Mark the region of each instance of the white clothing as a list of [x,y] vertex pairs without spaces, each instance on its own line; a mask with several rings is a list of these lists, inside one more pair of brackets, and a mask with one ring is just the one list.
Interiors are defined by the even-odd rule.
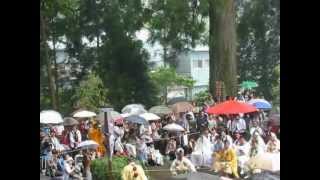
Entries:
[[136,147],[134,145],[130,144],[125,144],[125,146],[128,152],[129,156],[133,156],[135,159],[137,155],[136,151]]
[[[74,131],[72,130],[69,134],[70,144],[71,148],[76,148],[79,143],[81,143],[82,139],[81,141],[81,134],[79,130]],[[76,142],[75,136],[77,136],[77,140]]]
[[194,166],[190,160],[184,157],[183,156],[181,161],[177,159],[174,160],[171,165],[170,170],[173,175],[177,175],[178,173],[178,171],[185,171],[192,172],[196,172],[195,166]]
[[211,167],[212,163],[212,160],[213,146],[208,137],[207,137],[203,135],[201,136],[200,136],[196,143],[194,150],[194,151],[191,155],[191,159],[192,163],[196,166],[202,166]]
[[235,146],[236,154],[237,152],[238,161],[238,165],[240,168],[244,168],[245,167],[245,163],[250,159],[249,156],[250,148],[250,144],[246,142],[245,144],[241,145],[239,145]]
[[62,125],[57,125],[53,127],[55,129],[56,133],[56,135],[61,136],[63,131],[64,131],[64,126]]
[[264,134],[263,130],[259,127],[251,127],[250,130],[250,135],[252,136],[255,131],[257,131],[260,135],[261,136],[265,135]]
[[246,129],[246,123],[244,119],[240,118],[239,120],[235,120],[232,122],[231,129],[232,132],[237,132],[235,131],[244,132]]
[[120,137],[118,137],[115,142],[115,146],[114,144],[115,148],[115,150],[118,152],[123,153],[124,152],[124,148],[121,142],[121,141]]

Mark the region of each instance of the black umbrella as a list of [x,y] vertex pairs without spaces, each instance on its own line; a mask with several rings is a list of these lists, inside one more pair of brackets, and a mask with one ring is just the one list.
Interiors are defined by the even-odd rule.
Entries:
[[72,126],[80,124],[78,122],[78,121],[71,117],[68,117],[64,118],[64,120],[63,125],[66,126]]

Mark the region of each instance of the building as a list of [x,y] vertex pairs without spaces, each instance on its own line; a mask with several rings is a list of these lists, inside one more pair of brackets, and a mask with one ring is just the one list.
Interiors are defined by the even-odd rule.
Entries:
[[188,99],[193,99],[194,95],[200,92],[204,91],[208,89],[209,81],[209,52],[207,47],[200,47],[200,46],[195,48],[181,54],[177,57],[178,59],[178,65],[176,70],[178,74],[188,77],[190,77],[197,82],[195,84],[192,89],[188,89],[187,92]]

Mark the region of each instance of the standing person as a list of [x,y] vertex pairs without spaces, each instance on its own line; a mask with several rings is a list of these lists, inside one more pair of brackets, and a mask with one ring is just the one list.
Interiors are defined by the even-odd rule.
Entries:
[[236,115],[235,119],[232,123],[232,125],[231,130],[234,135],[235,132],[239,132],[242,135],[244,135],[244,133],[246,129],[246,124],[244,119],[240,118],[240,115]]
[[208,123],[207,116],[203,110],[202,112],[201,110],[200,115],[197,120],[197,130],[199,131],[207,127],[208,127]]
[[180,135],[181,146],[184,150],[185,152],[187,150],[188,146],[188,135],[186,131],[185,130],[181,136]]
[[208,121],[208,127],[211,131],[212,128],[216,128],[217,126],[217,121],[215,116],[214,115],[210,115]]
[[148,157],[147,150],[147,146],[144,139],[142,137],[141,139],[137,137],[137,153],[138,159],[144,163],[145,164],[147,164]]
[[194,166],[190,160],[184,157],[184,150],[182,148],[178,148],[180,149],[177,149],[176,154],[177,158],[173,161],[170,167],[170,171],[173,176],[175,176],[179,174],[182,174],[190,172],[196,172],[196,170]]
[[60,143],[57,137],[56,136],[56,131],[52,129],[50,133],[50,137],[49,135],[51,146],[52,144],[52,149],[58,151],[62,151],[64,149],[62,145]]
[[94,141],[99,144],[98,148],[97,149],[97,153],[98,157],[104,156],[105,152],[106,154],[106,149],[104,144],[105,138],[101,130],[96,122],[94,122],[90,124],[89,132],[88,133],[88,137],[89,139]]
[[69,136],[70,148],[73,149],[77,148],[78,144],[80,144],[82,139],[80,131],[78,130],[76,125],[72,127],[72,130],[69,134]]
[[167,144],[165,154],[169,156],[170,160],[174,160],[175,158],[176,145],[176,141],[172,136]]

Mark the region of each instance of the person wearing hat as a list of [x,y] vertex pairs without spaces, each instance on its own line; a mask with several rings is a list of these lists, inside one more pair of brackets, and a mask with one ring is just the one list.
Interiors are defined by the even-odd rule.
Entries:
[[122,180],[147,180],[147,178],[144,171],[142,167],[134,162],[134,159],[131,155],[129,158],[129,164],[123,168],[122,173],[121,171]]
[[177,157],[172,163],[170,167],[170,171],[173,176],[175,176],[179,174],[189,173],[192,172],[196,172],[196,168],[195,167],[190,160],[185,157],[184,156],[184,150],[182,148],[178,148],[176,151],[176,155]]

